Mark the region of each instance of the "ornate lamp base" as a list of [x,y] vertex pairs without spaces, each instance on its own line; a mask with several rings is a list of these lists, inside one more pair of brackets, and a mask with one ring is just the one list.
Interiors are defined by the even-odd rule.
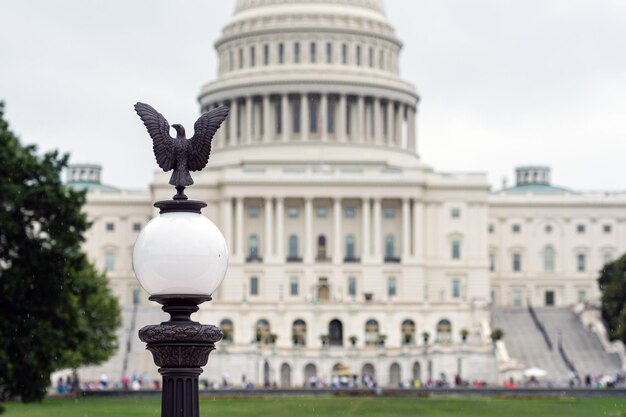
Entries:
[[198,304],[211,300],[211,296],[193,295],[153,295],[149,299],[163,305],[162,310],[170,314],[170,320],[157,325],[148,325],[139,330],[139,339],[147,344],[147,349],[152,352],[155,364],[161,368],[157,369],[163,378],[162,391],[162,417],[199,417],[199,399],[198,378],[202,371],[201,367],[207,364],[210,352],[215,349],[215,343],[222,339],[222,332],[217,326],[200,324],[191,320],[190,315],[199,310]]

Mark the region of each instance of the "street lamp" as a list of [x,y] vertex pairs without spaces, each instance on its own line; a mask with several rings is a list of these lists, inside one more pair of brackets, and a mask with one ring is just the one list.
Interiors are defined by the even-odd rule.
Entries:
[[[224,278],[228,262],[228,249],[223,235],[213,222],[201,214],[201,209],[207,206],[205,202],[188,199],[184,192],[184,187],[193,183],[187,169],[195,170],[193,162],[202,169],[206,163],[201,166],[197,163],[198,159],[188,162],[188,158],[198,158],[198,153],[204,149],[207,141],[209,150],[213,135],[228,113],[228,109],[222,107],[202,115],[195,124],[196,134],[190,139],[169,137],[169,124],[161,115],[149,106],[139,103],[135,107],[152,137],[157,161],[164,170],[175,169],[170,183],[176,186],[177,193],[172,200],[158,201],[153,205],[161,210],[159,215],[150,221],[138,236],[133,250],[133,267],[138,280],[150,295],[149,299],[163,305],[162,310],[170,314],[170,320],[157,325],[148,325],[139,330],[139,339],[146,343],[162,376],[162,417],[199,417],[199,398],[198,378],[217,342],[222,339],[222,332],[217,326],[204,325],[191,320],[191,314],[199,310],[199,304],[211,300],[211,295],[219,286]],[[162,164],[163,152],[159,153],[158,146],[163,146],[168,152],[168,164]],[[196,137],[203,130],[202,122],[206,125],[210,134],[203,137]]]

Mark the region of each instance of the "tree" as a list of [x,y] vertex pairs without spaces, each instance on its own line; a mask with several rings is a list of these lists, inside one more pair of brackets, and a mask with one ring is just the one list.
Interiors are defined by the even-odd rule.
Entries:
[[106,290],[106,278],[95,270],[81,250],[83,235],[89,225],[81,209],[85,201],[85,192],[72,191],[62,183],[61,172],[67,164],[68,156],[54,151],[38,156],[34,145],[23,146],[10,129],[4,118],[4,104],[0,103],[0,388],[4,397],[20,397],[24,402],[43,399],[52,372],[59,369],[87,364],[98,364],[111,356],[117,346],[114,330],[120,325],[120,309],[116,300]]
[[494,343],[500,340],[504,337],[504,333],[502,329],[496,328],[491,332],[490,337],[493,343]]
[[602,296],[602,316],[608,327],[609,335],[612,340],[619,339],[626,344],[626,254],[620,258],[604,266],[598,281]]

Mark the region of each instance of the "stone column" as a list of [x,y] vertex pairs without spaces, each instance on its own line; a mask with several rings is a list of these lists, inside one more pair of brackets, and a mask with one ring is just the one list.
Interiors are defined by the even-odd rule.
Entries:
[[301,115],[300,119],[301,137],[302,141],[308,141],[309,131],[309,102],[307,93],[303,93],[301,96]]
[[271,102],[269,93],[263,96],[263,106],[262,110],[263,114],[263,142],[270,142],[273,138],[273,130],[271,124]]
[[313,252],[314,243],[313,232],[313,215],[312,198],[308,197],[305,200],[305,208],[304,212],[305,216],[305,224],[304,251],[304,262],[309,263],[313,262],[314,257]]
[[220,229],[225,237],[229,253],[233,253],[233,245],[232,222],[232,202],[231,198],[226,198],[221,201],[221,214]]
[[423,202],[419,200],[415,199],[413,206],[413,252],[416,259],[422,260],[424,255],[423,239],[420,239],[424,232],[423,228],[424,208]]
[[333,201],[334,227],[334,239],[333,237],[334,245],[333,262],[336,264],[341,263],[343,259],[342,252],[342,247],[343,243],[342,238],[342,222],[341,224],[342,214],[341,199],[336,197]]
[[287,92],[281,96],[281,112],[282,132],[281,130],[282,141],[284,142],[288,141],[290,128],[289,111],[289,96]]
[[347,123],[346,119],[347,109],[347,96],[344,94],[339,94],[338,107],[336,114],[335,120],[336,128],[336,137],[339,142],[344,142],[346,139],[346,127]]
[[237,98],[233,98],[232,102],[231,100],[230,116],[227,121],[230,123],[229,130],[230,136],[229,140],[231,145],[237,145],[238,141],[237,136],[237,129],[239,112],[238,107],[238,102]]
[[366,198],[362,200],[362,242],[362,260],[364,261],[370,258],[372,245],[370,234],[370,227],[371,223],[370,216],[370,198]]
[[374,227],[374,235],[373,239],[374,253],[373,255],[377,263],[382,261],[381,240],[381,223],[382,217],[381,198],[375,198],[373,207]]
[[321,96],[319,110],[319,121],[320,119],[319,127],[321,130],[319,134],[322,141],[327,141],[328,137],[328,95],[325,93],[321,93]]
[[395,133],[395,138],[394,142],[396,146],[401,147],[403,146],[402,139],[402,128],[404,117],[404,111],[405,107],[402,103],[398,103],[397,109],[395,117],[396,124]]
[[382,103],[380,98],[374,97],[372,105],[374,109],[374,143],[378,145],[382,144],[383,140],[383,128]]
[[402,253],[401,257],[403,262],[406,262],[410,256],[410,240],[411,232],[410,209],[410,201],[407,197],[402,200]]
[[284,253],[284,201],[282,197],[278,197],[276,200],[276,256],[280,261],[284,261],[285,258]]
[[395,129],[394,112],[394,102],[390,99],[387,104],[387,130],[386,141],[387,145],[392,145],[395,143],[394,134]]
[[357,98],[357,111],[356,124],[357,128],[355,134],[356,132],[357,143],[365,143],[365,113],[364,98],[361,94]]
[[271,197],[265,199],[265,205],[264,209],[265,213],[265,238],[264,259],[266,262],[272,258],[274,253],[273,246],[273,202]]
[[252,143],[252,135],[253,127],[252,129],[253,117],[253,97],[249,95],[246,99],[245,109],[246,117],[246,123],[245,134],[244,132],[246,138],[245,143],[249,144]]
[[416,151],[417,147],[416,126],[416,115],[415,108],[410,105],[407,109],[407,125],[408,129],[407,140],[407,146],[411,151]]
[[236,218],[235,222],[236,234],[236,249],[235,253],[237,258],[239,258],[242,262],[245,258],[244,253],[244,232],[243,228],[244,222],[244,201],[243,197],[236,197]]

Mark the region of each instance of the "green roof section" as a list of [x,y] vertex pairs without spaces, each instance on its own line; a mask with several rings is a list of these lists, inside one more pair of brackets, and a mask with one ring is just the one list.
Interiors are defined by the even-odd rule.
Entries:
[[66,184],[69,187],[76,190],[87,190],[88,192],[92,191],[96,191],[114,193],[118,193],[122,191],[115,187],[93,182],[71,182]]
[[556,195],[579,194],[572,190],[562,187],[555,186],[548,184],[521,184],[513,187],[503,189],[495,192],[496,194],[519,195],[531,194],[542,195]]

